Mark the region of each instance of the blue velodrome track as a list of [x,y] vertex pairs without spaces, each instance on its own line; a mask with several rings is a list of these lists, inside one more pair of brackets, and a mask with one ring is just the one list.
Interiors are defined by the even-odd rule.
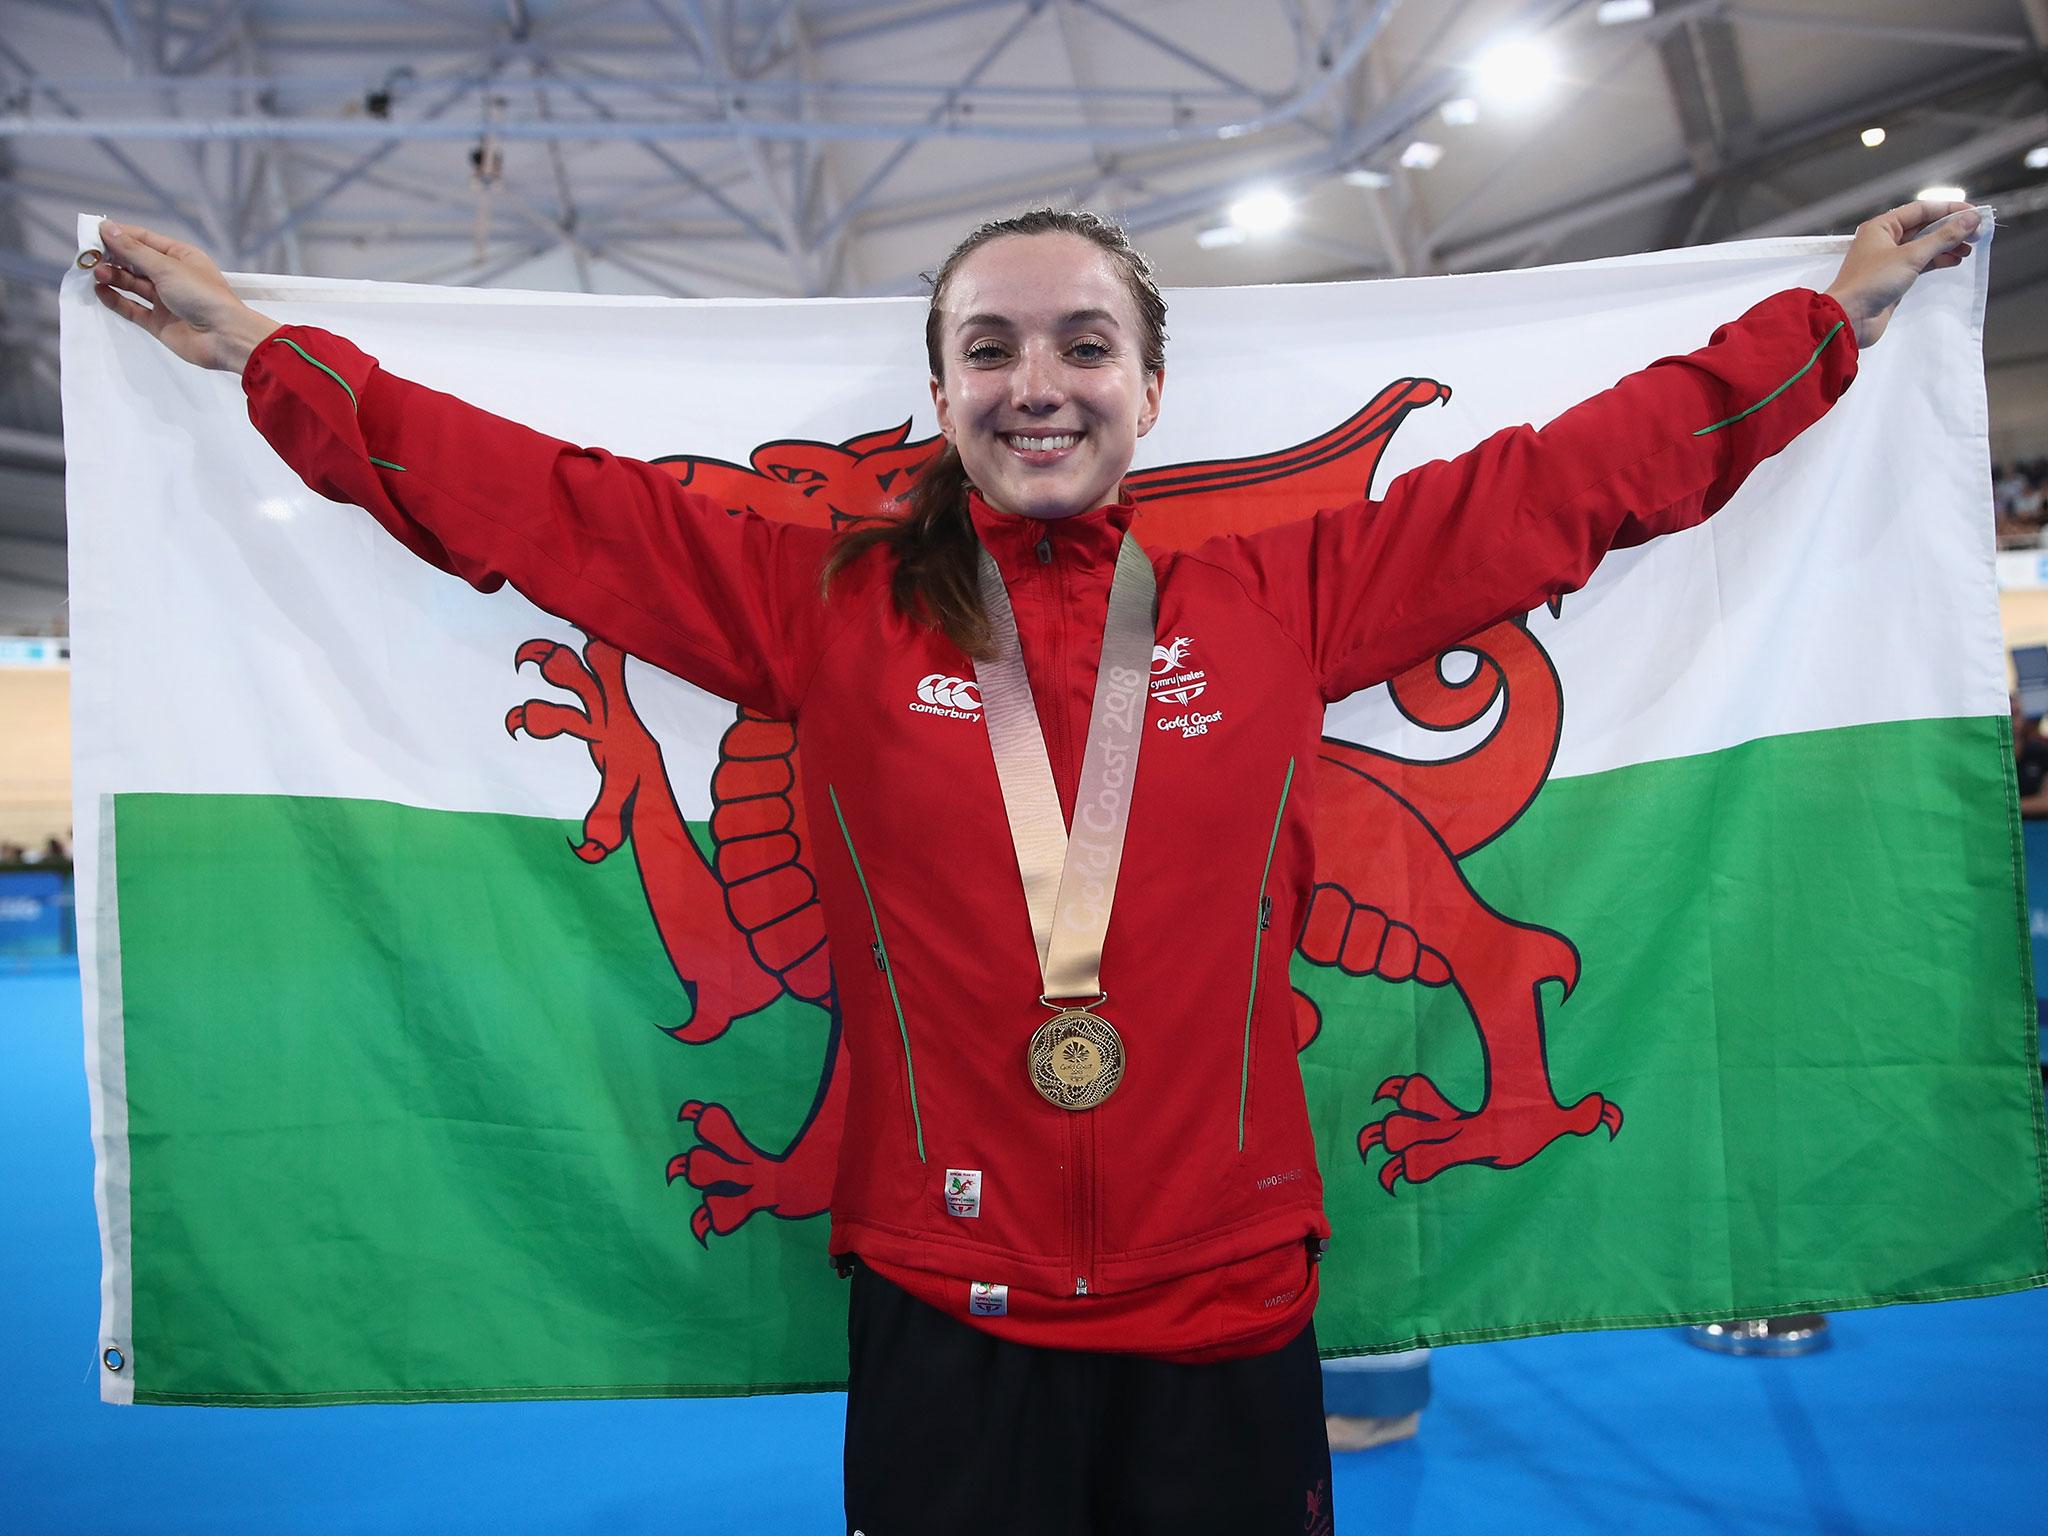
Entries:
[[[75,974],[0,972],[0,1533],[90,1533],[368,1533],[659,1532],[682,1536],[840,1531],[837,1460],[842,1408],[837,1395],[743,1400],[261,1410],[102,1407],[93,1380],[97,1255]],[[1563,1532],[1847,1536],[2048,1533],[2048,1293],[1851,1314],[1836,1319],[1834,1350],[1802,1361],[1735,1361],[1688,1348],[1671,1332],[1590,1335],[1440,1351],[1434,1397],[1418,1442],[1338,1459],[1338,1529],[1364,1536]]]

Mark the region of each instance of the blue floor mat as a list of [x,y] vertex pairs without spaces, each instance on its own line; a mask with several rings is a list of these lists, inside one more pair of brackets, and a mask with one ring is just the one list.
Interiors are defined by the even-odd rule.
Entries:
[[[0,978],[0,1318],[0,1529],[20,1536],[347,1533],[587,1532],[704,1536],[841,1530],[838,1462],[844,1399],[834,1394],[782,1398],[289,1409],[110,1408],[99,1403],[93,1362],[99,1281],[76,975],[43,972]],[[1436,1351],[1433,1399],[1417,1441],[1337,1458],[1337,1527],[1356,1536],[1653,1532],[1658,1536],[1927,1536],[2048,1532],[2040,1504],[2041,1435],[2048,1426],[2048,1292],[1852,1313],[1834,1319],[1834,1348],[1802,1360],[1734,1360],[1690,1348],[1672,1331],[1590,1334]]]

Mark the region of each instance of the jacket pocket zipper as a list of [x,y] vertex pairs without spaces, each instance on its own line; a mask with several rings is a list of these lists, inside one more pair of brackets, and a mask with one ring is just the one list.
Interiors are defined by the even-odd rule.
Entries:
[[914,1067],[905,1018],[886,944],[880,932],[878,913],[834,787],[828,784],[828,795],[870,914],[872,939],[871,952],[886,980],[903,1048],[904,1065],[919,1161],[927,1161],[915,1083]]
[[1237,1151],[1244,1150],[1253,1024],[1258,992],[1260,957],[1271,921],[1272,901],[1267,889],[1278,838],[1295,768],[1295,761],[1290,757],[1270,836],[1268,849],[1259,888],[1259,899],[1243,1043],[1237,1140]]

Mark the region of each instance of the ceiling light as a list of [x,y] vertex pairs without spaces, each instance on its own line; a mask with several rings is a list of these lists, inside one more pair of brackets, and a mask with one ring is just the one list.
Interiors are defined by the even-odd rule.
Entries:
[[1885,141],[1887,136],[1885,128],[1880,127],[1873,127],[1863,130],[1860,136],[1861,142],[1866,148],[1875,148],[1881,146]]
[[1400,155],[1401,166],[1411,169],[1428,170],[1433,168],[1443,159],[1444,151],[1442,146],[1428,141],[1419,140],[1409,143]]
[[1230,224],[1247,235],[1265,235],[1275,233],[1290,223],[1294,215],[1294,207],[1290,199],[1276,188],[1261,188],[1245,195],[1229,205],[1227,215]]
[[2031,170],[2040,170],[2048,167],[2048,145],[2043,145],[2029,150],[2024,158],[2024,165]]
[[1951,185],[1936,185],[1923,188],[1915,194],[1916,199],[1924,201],[1947,202],[1959,202],[1968,201],[1963,187]]
[[1220,223],[1197,229],[1195,236],[1196,244],[1205,251],[1222,249],[1244,244],[1248,237],[1245,231],[1230,223]]
[[1602,0],[1596,13],[1598,23],[1603,26],[1621,24],[1648,19],[1654,14],[1654,0]]
[[1450,126],[1467,126],[1477,122],[1479,115],[1479,103],[1470,97],[1458,97],[1444,102],[1439,110],[1443,121]]
[[1524,36],[1504,40],[1486,51],[1471,68],[1480,94],[1500,106],[1510,108],[1529,106],[1542,97],[1557,80],[1559,69],[1556,53],[1539,38]]
[[1368,167],[1361,166],[1352,168],[1343,173],[1342,180],[1347,184],[1354,187],[1371,190],[1381,190],[1391,185],[1392,177],[1386,172]]

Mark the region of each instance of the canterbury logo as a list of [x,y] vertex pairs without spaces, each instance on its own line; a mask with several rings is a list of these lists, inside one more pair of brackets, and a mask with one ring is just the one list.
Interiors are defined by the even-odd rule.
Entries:
[[976,681],[940,674],[931,674],[922,679],[917,688],[918,697],[925,703],[951,709],[972,712],[982,708]]
[[1168,646],[1154,645],[1151,670],[1154,675],[1172,671],[1180,667],[1192,643],[1192,637],[1178,637]]

